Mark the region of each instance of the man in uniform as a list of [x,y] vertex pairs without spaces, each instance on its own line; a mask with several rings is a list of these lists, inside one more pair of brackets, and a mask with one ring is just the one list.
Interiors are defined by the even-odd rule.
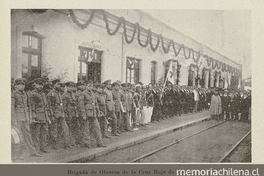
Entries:
[[106,87],[104,90],[106,97],[105,102],[106,100],[107,114],[107,115],[110,119],[111,132],[113,136],[120,136],[117,133],[117,118],[115,112],[115,104],[113,100],[113,96],[111,88],[113,87],[111,87],[112,83],[111,85],[111,80],[108,80],[103,83]]
[[123,120],[122,119],[123,123],[123,125],[122,123],[124,131],[134,132],[131,130],[130,123],[129,112],[131,111],[133,104],[131,91],[130,93],[129,89],[128,91],[129,87],[128,83],[123,83],[122,86],[121,96],[121,100],[124,112],[123,110],[122,114]]
[[80,129],[80,125],[78,120],[79,116],[77,109],[77,102],[78,104],[74,91],[75,83],[71,81],[65,83],[66,87],[66,91],[62,96],[62,102],[65,115],[65,119],[67,124],[69,128],[70,143],[73,145],[79,145],[81,144]]
[[96,96],[97,101],[99,110],[98,116],[98,120],[100,125],[101,133],[103,138],[110,138],[107,134],[108,121],[106,117],[107,117],[107,109],[106,104],[104,91],[103,91],[105,87],[103,84],[97,84],[96,83],[95,88],[97,88],[97,93],[95,94]]
[[70,140],[69,131],[65,118],[65,115],[63,109],[62,97],[61,93],[61,88],[62,84],[59,79],[56,79],[51,82],[55,85],[54,86],[53,88],[47,95],[47,99],[51,113],[51,126],[50,130],[51,134],[51,142],[53,149],[57,150],[58,148],[57,144],[58,138],[58,125],[60,125],[61,126],[64,140],[64,148],[71,148],[70,144]]
[[112,91],[113,99],[115,106],[115,112],[117,119],[117,133],[121,134],[122,122],[122,116],[121,101],[120,88],[120,86],[118,82],[114,82],[112,85],[113,89]]
[[93,91],[94,90],[92,82],[88,82],[85,90],[83,91],[84,97],[85,113],[83,114],[84,126],[83,137],[84,135],[83,142],[87,148],[91,147],[90,146],[90,141],[89,141],[91,137],[91,131],[94,135],[96,140],[97,146],[98,147],[106,147],[106,146],[102,144],[102,136],[100,126],[97,118],[99,111],[99,110],[96,97]]
[[147,88],[146,94],[147,108],[147,116],[146,116],[147,118],[146,123],[149,124],[150,124],[152,115],[153,113],[154,101],[153,88],[151,84],[149,84]]
[[32,139],[29,125],[30,123],[30,118],[33,118],[29,116],[29,109],[30,107],[29,98],[27,94],[24,90],[25,88],[26,80],[22,78],[19,78],[14,80],[14,90],[11,94],[11,125],[16,127],[21,132],[23,137],[23,141],[26,145],[28,151],[31,156],[40,157],[43,155],[38,154],[36,150],[35,149]]
[[34,80],[35,86],[35,90],[33,90],[30,94],[30,100],[32,111],[32,115],[33,121],[35,125],[32,132],[33,136],[33,139],[35,146],[38,146],[41,152],[45,153],[49,153],[49,152],[46,148],[46,138],[48,131],[48,122],[49,124],[51,123],[50,119],[48,115],[48,103],[45,95],[43,91],[43,82],[42,78],[37,78]]

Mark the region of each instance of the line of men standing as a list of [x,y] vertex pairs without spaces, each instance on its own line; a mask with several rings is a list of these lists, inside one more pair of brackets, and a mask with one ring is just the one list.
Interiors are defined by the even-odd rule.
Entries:
[[104,138],[111,138],[108,134],[108,129],[110,129],[112,136],[119,136],[122,132],[137,130],[139,126],[145,126],[153,122],[191,112],[191,113],[207,109],[211,96],[211,91],[204,89],[200,89],[184,86],[183,87],[173,86],[170,82],[163,90],[163,84],[148,84],[150,85],[123,83],[118,82],[111,83],[110,79],[101,84],[96,84],[80,81],[77,84],[71,81],[64,83],[57,79],[50,81],[47,77],[42,77],[29,82],[22,78],[16,79],[12,87],[12,126],[17,127],[22,134],[24,143],[25,143],[29,152],[33,156],[42,156],[42,153],[48,153],[47,144],[47,138],[53,149],[57,150],[59,146],[59,137],[62,138],[64,148],[72,148],[75,146],[80,146],[88,148],[92,147],[92,137],[94,137],[96,142],[96,147],[106,147],[101,140]]

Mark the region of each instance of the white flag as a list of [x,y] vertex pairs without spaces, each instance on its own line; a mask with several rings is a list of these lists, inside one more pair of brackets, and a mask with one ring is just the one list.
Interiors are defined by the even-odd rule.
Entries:
[[[166,80],[172,82],[170,83],[174,84],[174,79],[172,66],[172,62],[170,62],[169,70],[168,71]],[[166,85],[166,82],[165,83]]]

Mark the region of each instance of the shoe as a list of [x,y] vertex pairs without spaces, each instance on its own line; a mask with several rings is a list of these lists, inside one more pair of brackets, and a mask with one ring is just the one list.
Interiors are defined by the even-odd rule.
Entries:
[[70,145],[66,145],[65,144],[64,149],[68,149],[66,148],[72,149],[74,147]]
[[135,131],[140,130],[137,128],[138,127],[132,129]]
[[102,137],[104,138],[112,138],[110,136],[106,135],[104,136]]
[[53,146],[52,149],[57,150],[58,150],[58,147],[57,146]]
[[98,144],[97,147],[106,147],[106,145],[100,144]]
[[89,144],[84,144],[83,146],[86,148],[91,148],[91,145]]
[[114,136],[119,136],[119,134],[115,133],[116,134],[111,134]]
[[45,149],[41,149],[39,150],[43,153],[49,153],[51,152]]
[[130,129],[128,130],[125,131],[132,132],[133,132],[133,130]]
[[117,131],[117,134],[121,134],[121,132],[119,131]]
[[37,153],[35,153],[30,155],[33,157],[42,157],[42,155]]

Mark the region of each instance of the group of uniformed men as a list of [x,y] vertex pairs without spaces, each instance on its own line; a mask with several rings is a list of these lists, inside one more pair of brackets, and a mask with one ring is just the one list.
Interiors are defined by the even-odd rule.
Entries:
[[[17,127],[22,133],[24,142],[31,156],[42,156],[39,152],[48,153],[47,146],[47,138],[54,150],[58,149],[58,139],[60,135],[63,140],[64,148],[72,148],[76,145],[90,148],[92,144],[92,137],[94,137],[96,142],[97,147],[107,147],[102,143],[102,138],[110,138],[107,131],[111,131],[112,136],[118,136],[125,131],[132,132],[142,126],[178,115],[200,111],[208,108],[211,100],[212,91],[208,89],[185,86],[174,86],[169,82],[164,89],[163,84],[150,84],[145,86],[141,83],[138,84],[122,83],[118,81],[112,83],[108,80],[101,84],[79,81],[78,83],[70,82],[63,83],[58,79],[51,81],[46,77],[42,77],[29,82],[23,78],[19,78],[13,81],[12,88],[12,125]],[[235,101],[234,96],[226,101],[226,92],[223,96],[223,110],[234,115],[234,110],[233,105],[226,107],[227,101]]]

